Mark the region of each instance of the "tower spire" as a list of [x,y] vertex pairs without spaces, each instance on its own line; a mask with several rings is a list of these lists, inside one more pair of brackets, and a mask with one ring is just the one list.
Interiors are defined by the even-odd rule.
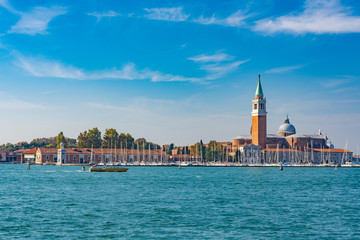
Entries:
[[259,77],[256,91],[255,96],[263,96],[264,95],[262,89],[260,78],[260,74],[258,75]]
[[252,102],[253,103],[252,114],[252,129],[251,127],[252,143],[255,145],[260,145],[262,149],[266,149],[267,137],[267,129],[266,114],[267,116],[266,107],[266,100],[264,97],[263,91],[262,90],[260,78],[260,74],[257,76],[259,76],[255,97]]

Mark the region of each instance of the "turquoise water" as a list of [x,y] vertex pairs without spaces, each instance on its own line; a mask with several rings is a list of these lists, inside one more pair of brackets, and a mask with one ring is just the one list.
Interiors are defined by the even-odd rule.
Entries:
[[196,167],[179,169],[175,167],[130,167],[127,173],[99,173],[81,172],[81,167],[33,166],[28,172],[25,165],[0,165],[0,239],[127,239],[263,239],[267,238],[288,239],[360,239],[360,169],[348,169],[340,168],[337,172],[332,168],[286,168],[281,172],[276,168],[212,168]]

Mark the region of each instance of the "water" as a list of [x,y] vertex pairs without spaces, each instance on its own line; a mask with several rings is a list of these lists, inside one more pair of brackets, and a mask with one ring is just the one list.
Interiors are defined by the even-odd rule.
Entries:
[[99,173],[81,172],[81,167],[32,166],[30,171],[26,171],[26,165],[0,165],[0,239],[124,239],[265,239],[269,238],[286,239],[360,239],[360,169],[348,169],[340,168],[337,172],[332,168],[286,168],[281,172],[276,168],[212,168],[196,167],[179,169],[175,167],[130,167],[127,173]]

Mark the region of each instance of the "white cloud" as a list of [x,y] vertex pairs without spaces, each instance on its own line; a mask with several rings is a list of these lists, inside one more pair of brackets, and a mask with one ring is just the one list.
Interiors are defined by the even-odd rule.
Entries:
[[117,17],[122,15],[118,13],[113,11],[108,11],[107,12],[97,13],[99,12],[88,13],[87,15],[94,16],[98,19],[96,20],[99,21],[103,18],[106,17]]
[[218,54],[209,55],[203,54],[188,58],[190,60],[197,62],[217,62],[226,61],[230,61],[234,59],[234,57],[229,55],[225,53],[216,53]]
[[114,68],[109,70],[95,71],[89,71],[87,72],[75,67],[61,63],[61,62],[38,58],[25,57],[18,54],[16,64],[21,68],[32,75],[38,77],[45,77],[62,78],[84,80],[114,79],[131,80],[140,80],[149,79],[154,82],[167,81],[179,81],[200,82],[207,79],[201,78],[191,78],[178,75],[173,75],[151,70],[146,68],[144,69],[137,69],[135,63],[127,63],[121,69]]
[[33,8],[30,12],[23,13],[19,12],[12,12],[17,14],[21,17],[19,21],[7,32],[9,33],[18,33],[31,35],[42,34],[47,34],[46,30],[48,29],[48,25],[51,20],[57,16],[64,14],[68,11],[63,7],[54,6],[50,8],[41,7],[37,7]]
[[8,0],[0,0],[0,6],[1,6],[5,8],[9,11],[15,14],[20,14],[20,12],[19,12],[10,5],[12,4],[9,4]]
[[276,18],[264,19],[257,21],[254,30],[270,34],[282,32],[294,34],[304,34],[308,33],[317,34],[328,34],[351,33],[360,33],[360,16],[353,16],[350,8],[342,6],[339,0],[307,0],[304,7],[304,11],[300,13],[295,13],[282,16]]
[[68,79],[87,80],[113,79],[130,80],[143,80],[148,79],[154,82],[205,82],[209,80],[213,80],[223,76],[230,72],[237,70],[240,65],[248,61],[249,60],[239,61],[229,61],[234,59],[234,57],[223,53],[208,55],[202,54],[188,59],[200,64],[199,68],[206,71],[206,75],[203,77],[187,77],[180,75],[169,74],[147,68],[142,69],[138,69],[136,65],[130,62],[124,65],[120,68],[115,68],[102,70],[86,71],[73,66],[64,64],[58,61],[50,60],[43,58],[26,57],[18,53],[15,54],[16,59],[15,64],[27,72],[34,76],[39,77],[64,78]]
[[303,68],[306,65],[295,65],[293,66],[286,66],[275,68],[270,69],[264,72],[267,73],[282,73],[289,72]]
[[321,82],[324,87],[329,88],[339,87],[340,86],[351,82],[354,81],[354,77],[352,76],[339,76],[339,78],[335,79],[328,79],[324,80]]
[[209,80],[219,78],[227,74],[236,70],[237,70],[240,65],[245,63],[249,61],[249,58],[248,60],[231,62],[229,63],[220,63],[206,64],[200,67],[202,69],[207,71],[208,73],[208,78]]
[[83,71],[77,68],[70,66],[68,66],[56,61],[52,61],[44,59],[36,58],[26,57],[19,55],[17,58],[16,64],[21,68],[32,75],[38,77],[51,77],[60,78],[81,79],[85,79],[86,75]]
[[201,16],[197,19],[191,20],[194,22],[207,25],[211,24],[215,24],[224,26],[239,27],[245,25],[245,21],[243,21],[249,17],[249,15],[245,15],[243,11],[240,10],[227,17],[222,19],[220,18],[216,18],[215,15],[212,15],[212,17],[208,18]]
[[219,78],[233,71],[237,70],[240,65],[250,60],[236,61],[232,61],[235,57],[229,55],[225,53],[217,53],[212,55],[202,54],[192,57],[188,58],[188,59],[201,64],[199,69],[205,70],[208,74],[206,78],[208,80]]
[[150,19],[157,20],[172,21],[176,22],[183,21],[187,20],[190,15],[191,14],[186,14],[182,12],[183,8],[184,7],[176,7],[174,8],[144,8],[145,11],[149,13],[147,14],[145,14],[144,17]]

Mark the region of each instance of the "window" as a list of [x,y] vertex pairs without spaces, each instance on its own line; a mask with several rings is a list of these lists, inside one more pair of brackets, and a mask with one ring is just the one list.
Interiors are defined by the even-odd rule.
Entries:
[[261,103],[260,102],[259,107],[262,111],[264,109],[264,105],[265,104]]
[[47,154],[46,159],[47,160],[49,160],[49,156]]
[[257,104],[254,104],[254,108],[256,111],[257,108]]
[[73,160],[76,160],[76,156],[73,156]]

